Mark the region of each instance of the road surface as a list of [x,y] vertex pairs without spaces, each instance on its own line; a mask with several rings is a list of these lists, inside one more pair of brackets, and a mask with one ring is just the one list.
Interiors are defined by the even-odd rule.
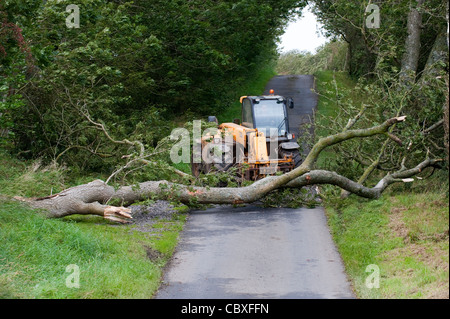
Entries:
[[296,138],[301,137],[300,143],[304,154],[308,154],[314,137],[314,129],[312,125],[309,130],[304,128],[304,124],[312,123],[313,113],[316,108],[318,97],[314,90],[315,88],[315,78],[311,75],[289,75],[287,76],[276,76],[272,78],[266,86],[264,93],[267,95],[272,88],[277,96],[279,95],[293,98],[295,106],[293,109],[288,109],[290,133],[295,134]]
[[[169,263],[160,288],[155,297],[161,299],[239,299],[266,298],[289,299],[350,298],[354,297],[341,260],[331,237],[323,208],[306,209],[264,208],[254,205],[236,208],[219,205],[212,209],[191,212],[180,238],[180,242],[172,259]],[[290,128],[297,135],[302,132],[301,123],[308,123],[317,104],[317,97],[311,90],[314,84],[313,76],[276,76],[268,83],[266,93],[273,88],[276,94],[292,97],[296,107],[290,111]]]

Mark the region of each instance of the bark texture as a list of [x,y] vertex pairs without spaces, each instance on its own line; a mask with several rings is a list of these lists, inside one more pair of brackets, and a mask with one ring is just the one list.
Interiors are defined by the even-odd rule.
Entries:
[[[147,199],[153,196],[162,196],[169,195],[174,196],[184,203],[221,204],[233,204],[250,203],[260,199],[273,190],[283,187],[300,187],[316,184],[330,184],[338,186],[350,192],[366,198],[378,198],[385,189],[392,183],[402,181],[420,172],[426,167],[436,165],[439,160],[426,160],[414,168],[409,170],[405,169],[385,177],[373,188],[367,188],[334,172],[312,169],[317,158],[322,150],[330,146],[352,138],[362,138],[380,134],[387,134],[388,129],[394,124],[405,121],[405,117],[397,117],[386,121],[380,125],[368,129],[350,130],[320,139],[314,146],[302,165],[292,171],[280,176],[269,176],[246,187],[236,188],[197,187],[162,181],[150,181],[142,183],[137,186],[124,186],[117,189],[100,180],[96,180],[86,184],[73,187],[51,196],[35,199],[21,199],[28,202],[32,207],[47,210],[49,217],[57,218],[73,214],[90,214],[102,216],[107,219],[118,222],[124,222],[131,217],[129,208],[124,207],[134,202]],[[124,206],[118,207],[109,205],[110,201],[119,202]]]
[[420,54],[421,42],[420,42],[422,23],[422,15],[420,11],[420,7],[424,2],[426,0],[416,0],[416,6],[411,7],[410,12],[409,10],[407,21],[407,25],[408,35],[405,42],[405,52],[402,59],[401,77],[404,84],[407,85],[410,83],[414,83],[418,66]]

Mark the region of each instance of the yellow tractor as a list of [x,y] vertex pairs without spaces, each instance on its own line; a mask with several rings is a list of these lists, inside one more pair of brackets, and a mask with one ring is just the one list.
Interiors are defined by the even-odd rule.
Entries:
[[273,90],[270,90],[270,95],[258,96],[244,96],[239,99],[242,106],[242,120],[236,119],[231,123],[218,124],[216,117],[212,116],[208,117],[208,122],[216,122],[217,126],[204,133],[200,140],[194,141],[191,167],[193,175],[197,177],[202,173],[208,173],[214,170],[224,172],[234,168],[236,173],[241,177],[248,180],[255,180],[281,172],[289,172],[301,164],[299,145],[295,140],[295,136],[289,132],[288,108],[294,108],[294,103],[292,99],[274,94]]

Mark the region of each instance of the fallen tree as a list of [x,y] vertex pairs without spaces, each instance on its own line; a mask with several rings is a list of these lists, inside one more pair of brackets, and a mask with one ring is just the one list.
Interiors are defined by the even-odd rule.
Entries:
[[[383,134],[398,142],[397,138],[388,129],[397,123],[405,121],[405,117],[396,117],[386,121],[380,125],[365,129],[349,130],[320,139],[313,147],[303,163],[296,169],[283,175],[267,177],[248,186],[235,188],[199,187],[164,181],[149,181],[131,186],[124,186],[117,189],[103,181],[97,180],[65,190],[57,194],[41,198],[31,199],[17,198],[28,203],[32,207],[46,210],[49,217],[57,218],[75,214],[89,214],[98,215],[115,222],[125,222],[132,217],[130,208],[125,207],[137,201],[144,200],[154,196],[171,194],[183,203],[218,204],[236,204],[251,203],[260,199],[273,190],[285,187],[300,187],[317,184],[333,184],[359,196],[374,199],[380,197],[383,191],[391,184],[397,182],[408,182],[412,176],[416,175],[428,167],[436,167],[440,159],[427,159],[413,168],[407,169],[403,166],[399,171],[386,175],[374,188],[368,188],[334,172],[322,170],[314,170],[314,165],[320,153],[326,148],[352,138],[363,138]],[[122,206],[114,206],[108,203],[112,201]]]

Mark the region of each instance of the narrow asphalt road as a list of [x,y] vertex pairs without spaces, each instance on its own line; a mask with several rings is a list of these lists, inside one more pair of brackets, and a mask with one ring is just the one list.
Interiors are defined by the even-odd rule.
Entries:
[[[191,212],[180,238],[180,242],[172,259],[168,265],[160,288],[155,297],[159,299],[237,299],[270,298],[285,299],[354,298],[353,294],[345,273],[341,259],[332,240],[323,208],[305,209],[263,208],[253,204],[245,207],[217,206],[209,210]],[[311,90],[315,79],[311,76],[276,76],[268,83],[266,93],[273,88],[276,94],[292,97],[296,108],[289,110],[291,130],[297,135],[303,132],[301,127],[302,123],[309,123],[317,103],[317,97]]]
[[304,154],[308,154],[310,150],[310,144],[313,140],[314,134],[314,127],[305,128],[304,125],[312,122],[314,110],[316,109],[318,97],[314,90],[315,90],[315,78],[311,75],[289,75],[285,76],[276,76],[272,78],[266,86],[264,94],[269,94],[270,89],[274,89],[275,94],[293,98],[295,106],[293,109],[288,109],[289,125],[291,133],[294,133],[296,137],[300,137],[300,143]]

